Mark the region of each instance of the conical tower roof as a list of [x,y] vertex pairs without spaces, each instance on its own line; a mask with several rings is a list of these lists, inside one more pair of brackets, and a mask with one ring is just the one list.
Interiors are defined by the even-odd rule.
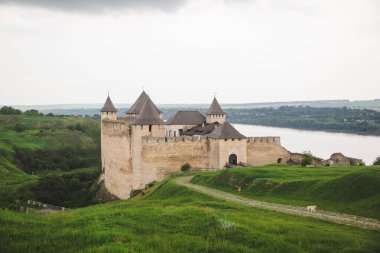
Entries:
[[164,124],[163,120],[160,118],[155,106],[151,99],[148,96],[147,99],[144,104],[140,112],[138,117],[132,123],[132,124],[137,125],[159,125]]
[[114,105],[109,96],[109,94],[104,105],[102,109],[101,108],[101,112],[117,112],[117,110]]
[[[140,114],[141,111],[143,107],[149,96],[147,95],[145,91],[143,91],[138,98],[132,105],[128,110],[126,113],[127,114]],[[162,113],[153,102],[153,105],[155,109],[158,114]]]
[[237,130],[228,122],[226,122],[221,125],[217,127],[214,131],[204,136],[217,139],[246,139],[246,136],[243,135]]
[[207,115],[223,114],[224,116],[225,112],[222,109],[216,98],[217,97],[214,97],[213,101],[207,113]]

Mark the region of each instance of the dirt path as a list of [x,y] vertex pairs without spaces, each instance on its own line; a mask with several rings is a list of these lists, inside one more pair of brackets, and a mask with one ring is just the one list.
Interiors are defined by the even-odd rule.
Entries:
[[316,218],[331,221],[337,223],[349,225],[367,229],[376,230],[380,231],[380,221],[375,219],[356,216],[352,215],[329,212],[318,210],[312,213],[311,212],[307,212],[305,208],[294,206],[273,203],[255,200],[239,196],[219,190],[195,184],[189,182],[193,176],[187,176],[185,177],[180,177],[175,180],[178,185],[184,186],[190,189],[213,197],[224,200],[240,204],[247,206],[265,209],[289,214]]

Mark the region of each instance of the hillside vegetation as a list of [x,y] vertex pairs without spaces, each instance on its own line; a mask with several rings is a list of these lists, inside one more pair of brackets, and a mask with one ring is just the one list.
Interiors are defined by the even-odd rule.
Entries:
[[350,133],[366,135],[380,135],[380,112],[378,111],[365,109],[350,109],[345,107],[339,108],[319,108],[307,106],[282,106],[278,108],[233,109],[226,110],[230,121],[236,123],[259,125],[291,128],[313,130]]
[[[307,168],[288,166],[274,166],[234,169],[227,169],[211,173],[203,173],[195,176],[191,182],[246,196],[254,199],[277,203],[302,206],[317,205],[320,209],[353,214],[380,219],[380,166],[362,167],[333,167]],[[242,193],[237,193],[237,187],[241,187]]]
[[[24,253],[45,252],[250,252],[317,252],[380,252],[380,232],[361,229],[310,218],[293,216],[270,211],[246,207],[215,199],[192,191],[177,185],[172,177],[146,190],[130,200],[87,206],[98,202],[94,198],[98,189],[96,180],[100,172],[99,163],[99,122],[86,118],[45,116],[33,111],[28,114],[10,115],[0,115],[0,253],[20,252]],[[376,217],[379,209],[379,167],[339,168],[317,168],[309,169],[286,166],[271,166],[258,168],[229,169],[217,172],[200,174],[194,178],[195,182],[234,192],[234,186],[241,185],[244,194],[254,198],[259,197],[272,201],[283,201],[287,203],[305,205],[316,200],[318,206]],[[51,214],[44,214],[19,212],[28,199],[77,209]]]
[[378,241],[380,232],[359,229],[313,219],[293,216],[231,204],[202,195],[176,185],[172,180],[168,180],[152,189],[148,190],[144,196],[139,195],[134,199],[127,201],[119,201],[47,215],[29,214],[0,210],[0,247],[4,253],[11,252],[125,252],[280,252],[286,253],[305,252],[379,252],[380,248]]
[[99,163],[100,165],[99,125],[97,121],[85,118],[46,116],[32,111],[32,113],[26,113],[18,115],[0,115],[0,207],[7,207],[18,201],[23,201],[31,199],[54,205],[70,207],[84,206],[93,203],[96,190],[94,183],[100,172]]

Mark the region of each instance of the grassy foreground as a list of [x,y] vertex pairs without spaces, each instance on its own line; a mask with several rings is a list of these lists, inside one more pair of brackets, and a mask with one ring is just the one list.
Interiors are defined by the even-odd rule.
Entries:
[[[170,252],[327,252],[380,252],[380,232],[359,229],[318,220],[293,216],[262,210],[249,208],[231,204],[196,193],[176,185],[172,180],[168,180],[152,192],[128,201],[121,201],[72,210],[56,214],[44,215],[18,213],[0,209],[0,248],[2,253],[13,252]],[[217,243],[212,246],[212,239],[216,239]],[[214,226],[211,217],[215,217],[216,222]]]
[[[290,166],[281,166],[275,165],[271,166],[249,168],[231,169],[222,170],[217,172],[199,174],[192,179],[192,183],[196,183],[241,195],[254,199],[277,203],[302,206],[317,205],[319,209],[352,214],[380,219],[380,166],[361,167],[335,167],[305,168]],[[237,193],[237,187],[241,187],[242,193]]]

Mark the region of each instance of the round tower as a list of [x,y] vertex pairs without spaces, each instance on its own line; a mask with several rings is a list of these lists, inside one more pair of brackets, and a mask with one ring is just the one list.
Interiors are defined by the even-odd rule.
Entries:
[[108,94],[108,96],[105,103],[103,107],[100,111],[101,113],[101,120],[107,119],[110,120],[117,120],[117,110],[113,104],[109,96]]
[[222,109],[215,96],[213,100],[213,101],[206,115],[207,115],[206,123],[213,123],[217,122],[220,124],[221,124],[225,123],[226,119],[226,115],[224,111]]

